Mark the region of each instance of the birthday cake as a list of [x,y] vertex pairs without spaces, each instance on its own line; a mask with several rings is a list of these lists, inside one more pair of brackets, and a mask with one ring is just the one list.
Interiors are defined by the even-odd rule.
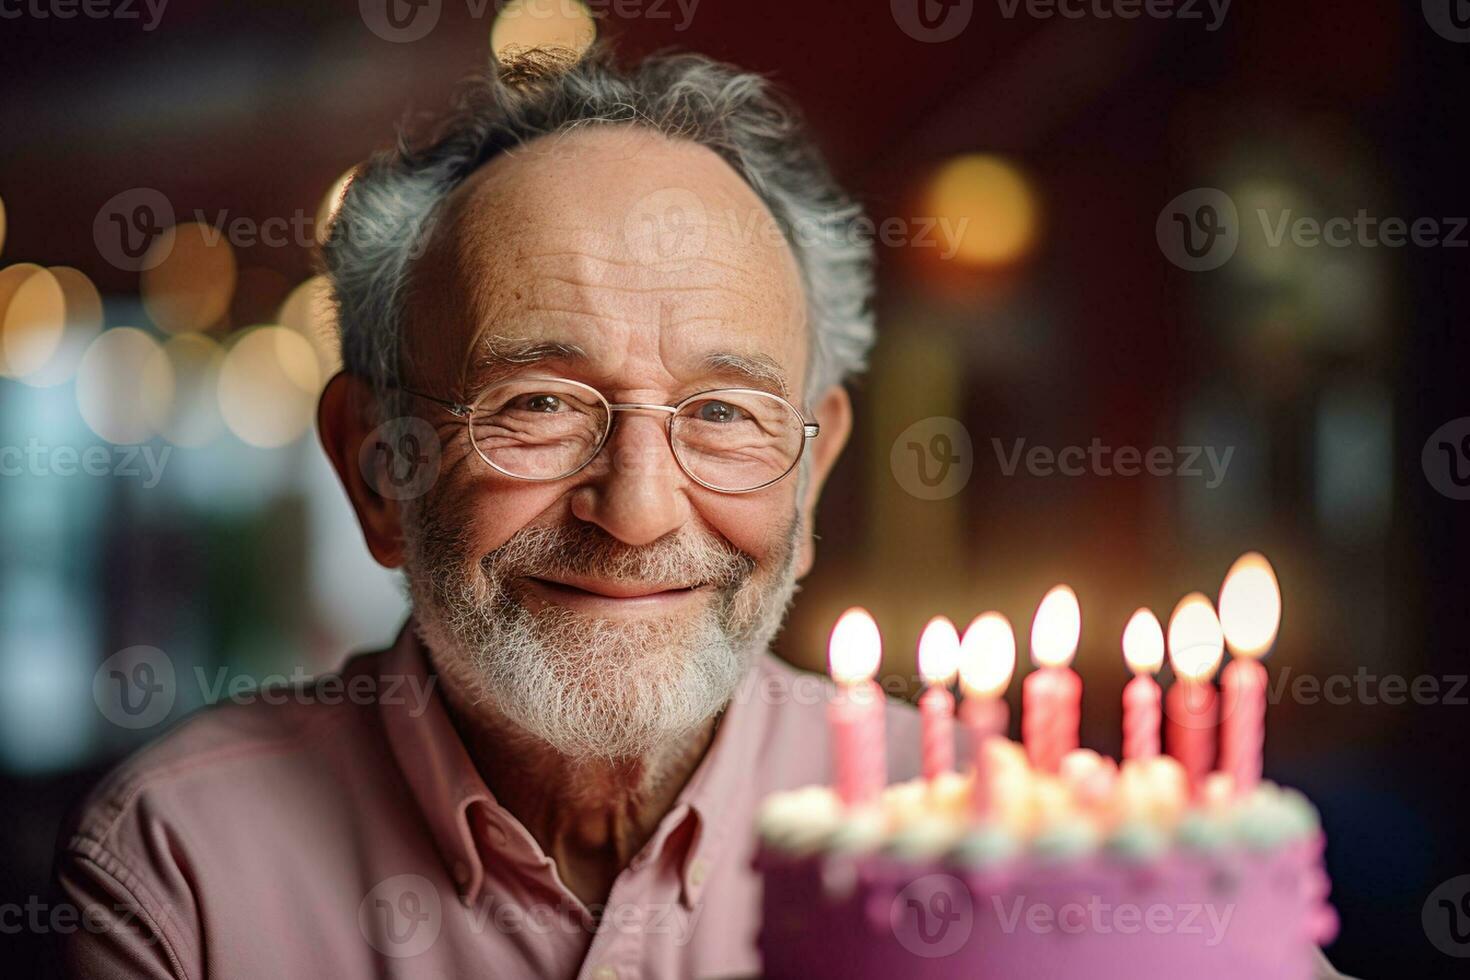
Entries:
[[[1186,980],[1311,980],[1320,948],[1336,936],[1319,814],[1302,794],[1260,779],[1267,676],[1258,660],[1275,641],[1281,601],[1274,570],[1255,552],[1236,561],[1221,590],[1220,615],[1200,592],[1181,599],[1169,622],[1168,653],[1175,677],[1166,700],[1153,677],[1164,661],[1164,631],[1149,609],[1137,610],[1123,634],[1124,657],[1135,676],[1123,692],[1123,765],[1077,745],[1081,678],[1069,668],[1080,634],[1080,607],[1072,590],[1060,585],[1041,600],[1030,636],[1034,669],[1023,683],[1022,744],[1007,739],[1008,707],[1002,696],[1013,675],[1016,642],[1008,619],[994,611],[975,618],[961,639],[950,621],[936,616],[919,640],[918,667],[928,689],[919,700],[924,776],[885,786],[882,696],[872,678],[881,657],[881,639],[871,615],[857,607],[842,615],[832,633],[830,657],[837,692],[830,706],[834,782],[772,795],[760,809],[756,866],[764,882],[759,948],[766,978],[960,977],[1001,980],[1178,978]],[[959,712],[972,756],[962,771],[955,769],[955,700],[948,689],[957,672],[964,699]],[[1218,696],[1212,680],[1227,643],[1233,656]],[[1161,728],[1171,754],[1161,754]]]
[[997,791],[987,819],[972,817],[973,773],[889,785],[873,806],[852,809],[825,785],[770,796],[760,814],[757,866],[765,884],[759,945],[766,977],[954,977],[1052,980],[1068,977],[1309,980],[1318,948],[1333,940],[1338,926],[1322,861],[1324,840],[1316,811],[1301,793],[1265,782],[1237,795],[1224,773],[1211,778],[1199,800],[1190,802],[1184,770],[1168,755],[1124,764],[1120,770],[1084,749],[1068,757],[1055,777],[1034,771],[1019,745],[999,738],[989,744]]

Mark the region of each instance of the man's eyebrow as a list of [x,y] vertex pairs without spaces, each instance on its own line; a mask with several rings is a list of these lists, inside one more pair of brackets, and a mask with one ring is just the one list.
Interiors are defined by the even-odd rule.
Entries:
[[[483,383],[491,383],[518,368],[550,360],[584,363],[590,361],[589,354],[579,345],[557,341],[541,341],[491,336],[481,341],[471,363],[476,379]],[[768,355],[757,353],[717,352],[706,356],[703,361],[705,371],[735,376],[748,386],[763,389],[773,389],[786,397],[790,397],[790,386],[785,373],[778,361]]]
[[758,353],[746,354],[730,352],[721,352],[708,355],[704,361],[707,370],[741,376],[750,387],[761,388],[775,388],[782,396],[789,397],[790,389],[784,370],[775,359],[767,355]]
[[549,360],[586,361],[589,357],[584,349],[574,344],[555,341],[539,341],[492,336],[482,339],[470,366],[479,378],[493,379],[516,368]]

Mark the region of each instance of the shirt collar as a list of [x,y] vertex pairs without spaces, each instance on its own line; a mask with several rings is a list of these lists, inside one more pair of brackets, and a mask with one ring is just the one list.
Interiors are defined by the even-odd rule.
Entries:
[[[685,806],[695,817],[694,835],[681,869],[681,894],[685,905],[692,908],[701,898],[710,872],[736,828],[732,823],[749,821],[744,808],[734,805],[743,791],[749,791],[751,777],[757,770],[757,758],[769,715],[768,699],[760,696],[770,670],[769,654],[762,653],[743,679],[719,721],[710,747],[681,793],[669,817],[675,817]],[[659,833],[666,837],[676,826],[666,818],[667,830],[661,825]],[[663,839],[656,833],[655,839],[661,847]]]
[[[478,802],[494,812],[501,809],[479,774],[447,712],[441,691],[435,690],[420,703],[406,698],[384,698],[379,705],[390,747],[431,832],[437,848],[465,903],[476,902],[486,876],[472,823],[472,806]],[[759,695],[771,668],[768,653],[760,655],[723,713],[707,753],[639,856],[658,861],[666,844],[692,816],[695,825],[681,868],[681,900],[691,909],[699,900],[715,862],[729,838],[733,821],[747,819],[734,803],[756,768],[756,760],[769,712],[768,699]],[[411,618],[380,662],[383,683],[418,685],[437,684]]]
[[[383,698],[379,705],[390,747],[428,826],[447,869],[466,902],[474,902],[483,884],[484,870],[476,848],[470,820],[470,806],[476,802],[494,803],[449,717],[439,690],[422,700],[422,711],[404,699]],[[411,618],[382,660],[382,680],[404,684],[438,684],[438,678],[430,670]]]

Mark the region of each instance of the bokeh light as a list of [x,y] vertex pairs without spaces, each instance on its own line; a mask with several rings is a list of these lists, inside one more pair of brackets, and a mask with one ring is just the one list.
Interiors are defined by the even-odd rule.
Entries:
[[221,230],[198,222],[186,222],[167,230],[154,242],[145,258],[141,282],[142,298],[149,317],[163,331],[170,333],[206,330],[218,323],[228,310],[236,285],[237,269],[233,250]]
[[224,427],[218,404],[218,382],[225,351],[212,337],[190,332],[171,338],[149,358],[144,367],[144,408],[150,427],[172,443],[184,448],[198,448],[208,445],[222,433]]
[[987,154],[970,154],[954,158],[943,165],[931,180],[925,198],[926,214],[948,221],[958,241],[953,259],[969,266],[991,268],[1012,264],[1030,254],[1039,233],[1039,204],[1031,183],[1016,165],[1000,157]]
[[10,300],[23,282],[32,274],[38,271],[43,267],[33,263],[18,263],[0,269],[0,322],[2,322],[8,308]]
[[60,344],[65,320],[65,303],[62,289],[55,276],[47,269],[32,267],[19,275],[8,277],[7,287],[0,287],[0,363],[0,374],[22,379],[42,369],[56,352]]
[[[1255,176],[1227,189],[1227,193],[1236,204],[1239,215],[1250,217],[1249,233],[1240,235],[1238,249],[1242,261],[1234,271],[1245,272],[1262,281],[1287,282],[1300,272],[1300,265],[1307,257],[1285,230],[1283,219],[1304,213],[1313,214],[1318,206],[1304,189],[1284,179]],[[1281,225],[1283,231],[1280,241],[1273,241],[1276,227],[1272,227],[1270,234],[1264,233],[1257,222],[1258,216],[1265,216],[1268,222]]]
[[[7,314],[11,301],[25,281],[32,275],[43,268],[35,263],[18,263],[0,269],[0,325],[2,325]],[[4,376],[6,372],[4,366],[3,354],[0,354],[0,376]]]
[[276,318],[279,324],[300,334],[306,338],[316,352],[321,369],[322,382],[341,370],[340,340],[336,324],[335,308],[331,296],[330,284],[325,276],[314,276],[296,287],[281,306]]
[[529,49],[539,47],[555,47],[564,49],[579,57],[591,46],[596,36],[596,24],[588,8],[578,0],[510,0],[501,9],[493,24],[491,32],[491,48],[496,58],[502,62],[510,60]]
[[65,311],[63,328],[58,346],[43,366],[23,377],[23,382],[36,387],[48,387],[64,383],[75,376],[82,356],[101,330],[103,322],[103,304],[98,290],[86,274],[77,269],[65,266],[56,266],[48,270],[62,291]]
[[[154,434],[148,418],[147,404],[151,400],[172,400],[173,378],[165,372],[145,370],[159,349],[159,344],[151,335],[137,328],[119,327],[102,332],[88,347],[78,368],[75,391],[78,409],[84,421],[99,437],[117,444],[132,444],[144,441]],[[145,392],[145,385],[153,387]]]
[[234,339],[225,356],[218,378],[218,404],[225,423],[243,442],[262,448],[278,448],[296,440],[310,427],[323,378],[317,355],[309,341],[297,332],[278,325],[266,325],[250,329]]

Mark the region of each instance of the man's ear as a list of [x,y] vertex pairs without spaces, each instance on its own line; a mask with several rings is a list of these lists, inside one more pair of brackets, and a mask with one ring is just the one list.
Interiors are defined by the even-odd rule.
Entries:
[[[340,371],[327,384],[319,401],[317,419],[321,442],[339,477],[357,515],[369,551],[378,563],[389,568],[401,566],[403,559],[403,538],[398,501],[380,493],[376,482],[381,476],[375,466],[364,467],[362,448],[374,432],[375,400],[371,386],[360,377]],[[367,457],[371,462],[377,455],[371,453]]]
[[815,559],[814,520],[816,505],[826,480],[848,440],[852,427],[852,406],[845,388],[839,383],[827,389],[815,406],[816,421],[821,425],[819,435],[811,441],[809,472],[800,506],[803,529],[796,561],[796,573],[798,580],[809,573]]

